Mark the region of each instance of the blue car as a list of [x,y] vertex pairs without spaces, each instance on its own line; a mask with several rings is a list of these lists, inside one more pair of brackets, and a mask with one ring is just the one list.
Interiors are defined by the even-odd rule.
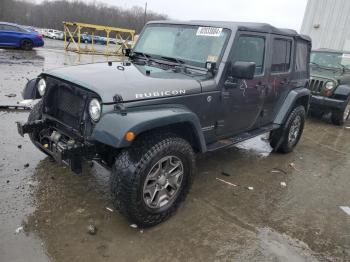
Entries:
[[25,50],[30,50],[34,47],[40,47],[44,45],[43,37],[37,32],[27,27],[26,27],[11,23],[0,22],[0,47],[12,47],[21,48]]

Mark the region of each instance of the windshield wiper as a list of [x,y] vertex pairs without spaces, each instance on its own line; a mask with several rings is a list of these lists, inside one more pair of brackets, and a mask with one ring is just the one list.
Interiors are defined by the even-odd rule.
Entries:
[[321,68],[325,70],[329,70],[332,71],[342,69],[338,67],[332,67],[321,65],[317,63],[313,62],[310,62],[310,64],[312,64],[318,67],[319,68]]
[[147,61],[151,60],[150,59],[150,55],[146,54],[142,52],[134,51],[132,51],[132,57],[134,57],[136,55],[143,58]]
[[350,70],[350,68],[349,68],[346,66],[340,63],[338,63],[342,68],[343,72],[348,71]]
[[309,63],[317,66],[320,67],[322,66],[320,65],[319,64],[314,62],[311,62]]
[[191,66],[187,64],[182,60],[177,58],[164,56],[159,57],[164,60],[166,60],[170,62],[174,62],[179,65],[182,70],[180,71],[186,75],[191,76],[199,76],[204,74],[194,74],[188,71],[188,69],[201,70],[201,71],[206,69],[198,68],[200,67]]
[[178,64],[182,65],[186,63],[182,60],[177,58],[164,56],[159,57],[161,58],[168,61],[175,62]]

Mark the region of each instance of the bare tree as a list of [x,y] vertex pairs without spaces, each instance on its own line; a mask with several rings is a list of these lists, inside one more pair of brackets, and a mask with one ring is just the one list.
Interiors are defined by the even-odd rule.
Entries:
[[[70,1],[66,0],[47,1],[46,0],[39,4],[32,3],[21,0],[0,0],[0,21],[14,22],[19,24],[28,25],[45,28],[50,28],[62,30],[63,26],[62,21],[69,21],[106,25],[110,26],[134,29],[138,32],[143,28],[145,20],[144,11],[142,7],[137,6],[127,9],[114,6],[109,6],[105,4],[96,2],[87,3],[77,0]],[[157,13],[148,11],[146,21],[167,19],[167,15]]]

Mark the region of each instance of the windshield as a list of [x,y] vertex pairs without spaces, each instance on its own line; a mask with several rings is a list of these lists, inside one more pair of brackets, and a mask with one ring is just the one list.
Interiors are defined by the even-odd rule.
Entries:
[[141,37],[138,41],[133,51],[142,53],[159,58],[165,57],[178,59],[190,65],[201,67],[205,67],[205,62],[219,62],[224,47],[229,35],[229,30],[221,28],[204,27],[185,25],[157,25],[153,24],[146,27]]
[[329,68],[334,68],[339,69],[343,68],[350,69],[350,54],[339,53],[331,52],[313,52],[311,53],[310,62],[313,64]]

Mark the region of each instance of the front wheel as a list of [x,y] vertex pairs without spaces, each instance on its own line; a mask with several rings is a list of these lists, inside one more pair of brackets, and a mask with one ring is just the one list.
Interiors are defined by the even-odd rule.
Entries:
[[349,119],[350,119],[350,101],[348,101],[348,102],[344,109],[333,110],[332,115],[331,119],[333,124],[341,126]]
[[28,39],[25,39],[21,41],[21,49],[29,51],[30,49],[31,51],[33,47],[33,43],[32,41]]
[[149,227],[161,223],[171,216],[177,209],[179,205],[185,198],[189,191],[195,170],[195,159],[193,150],[189,143],[183,139],[170,134],[163,136],[158,135],[146,136],[136,141],[133,147],[120,153],[116,160],[112,170],[110,183],[113,201],[116,208],[132,222],[141,227]]
[[270,137],[270,144],[272,148],[276,151],[283,153],[288,153],[292,151],[299,141],[302,134],[304,128],[305,118],[305,108],[302,106],[296,106],[289,115],[287,120],[284,125],[280,128],[271,132]]

